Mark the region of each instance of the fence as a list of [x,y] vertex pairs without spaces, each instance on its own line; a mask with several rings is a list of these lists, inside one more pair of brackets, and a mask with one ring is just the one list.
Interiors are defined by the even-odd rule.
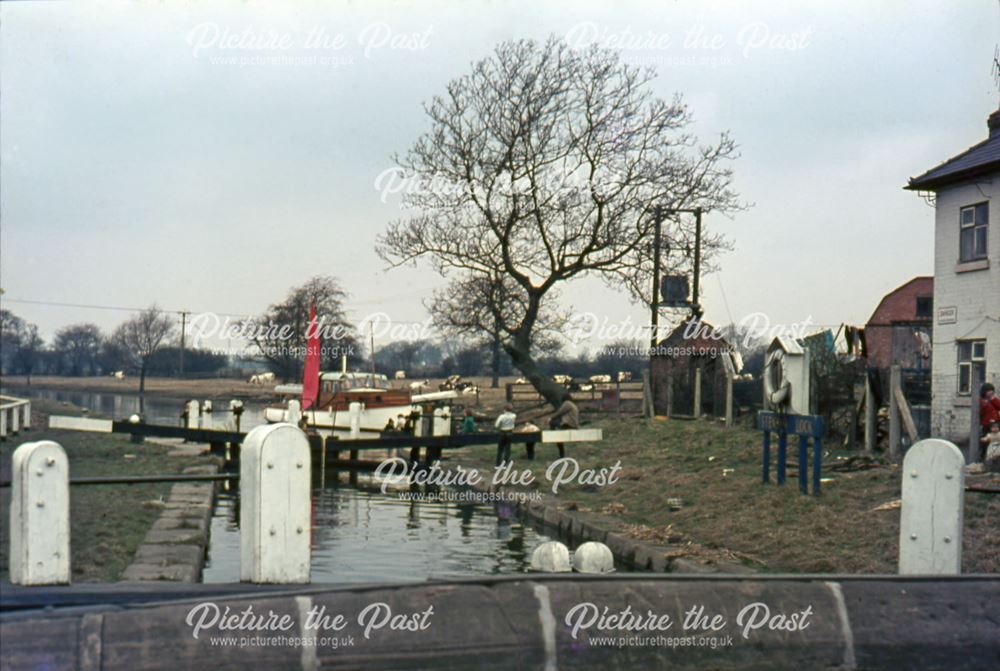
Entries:
[[[643,411],[644,401],[643,381],[629,381],[627,382],[595,383],[584,383],[577,389],[569,388],[572,400],[576,403],[582,403],[593,409],[619,413],[638,413]],[[507,383],[506,388],[506,400],[512,404],[541,402],[543,398],[530,383]]]
[[30,429],[31,423],[31,404],[29,400],[3,395],[0,399],[0,439],[4,439],[9,435],[18,433],[22,429]]

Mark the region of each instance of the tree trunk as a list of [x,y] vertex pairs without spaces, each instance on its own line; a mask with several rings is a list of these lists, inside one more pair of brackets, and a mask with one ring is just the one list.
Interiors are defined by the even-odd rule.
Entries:
[[494,330],[491,348],[491,373],[492,371],[491,388],[499,388],[500,366],[500,360],[501,342],[499,328]]
[[510,356],[514,365],[532,385],[545,400],[554,408],[558,408],[569,393],[562,385],[558,384],[540,370],[530,354],[529,347],[523,342],[512,341],[504,344],[504,348]]
[[143,362],[140,368],[139,402],[140,406],[140,415],[144,414],[144,388],[146,372],[146,364],[147,363]]

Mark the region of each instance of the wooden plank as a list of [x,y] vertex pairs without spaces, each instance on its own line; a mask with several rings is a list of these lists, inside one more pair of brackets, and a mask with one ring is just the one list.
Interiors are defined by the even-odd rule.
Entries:
[[603,439],[603,434],[602,429],[570,429],[568,430],[546,430],[541,432],[541,442],[548,443],[562,443],[592,441],[599,441]]
[[889,447],[889,458],[894,462],[899,462],[901,436],[900,423],[900,415],[898,405],[898,398],[893,391],[901,386],[901,371],[898,365],[891,366],[890,387],[890,399],[889,418],[890,424]]
[[912,443],[915,443],[920,439],[910,410],[909,405],[901,388],[897,387],[894,391],[899,411],[903,424]]
[[49,417],[49,428],[56,429],[111,433],[113,429],[113,420],[108,420],[54,415]]

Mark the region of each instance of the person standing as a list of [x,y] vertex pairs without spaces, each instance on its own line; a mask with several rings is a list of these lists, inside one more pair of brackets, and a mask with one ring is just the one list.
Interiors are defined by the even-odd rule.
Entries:
[[464,412],[464,417],[461,426],[461,434],[471,434],[477,432],[477,425],[471,409],[466,408]]
[[985,383],[980,387],[979,414],[981,430],[981,436],[986,437],[990,430],[991,424],[1000,422],[1000,397],[997,396],[994,385],[990,383]]
[[498,443],[496,464],[498,467],[502,463],[510,460],[511,444],[511,436],[516,424],[516,416],[512,404],[509,403],[504,406],[504,412],[499,415],[495,423],[495,428],[499,431],[500,435]]
[[[566,394],[559,408],[551,416],[549,422],[550,429],[578,429],[580,425],[579,409],[572,400],[570,395]],[[564,443],[557,443],[557,446],[560,458],[565,456]]]

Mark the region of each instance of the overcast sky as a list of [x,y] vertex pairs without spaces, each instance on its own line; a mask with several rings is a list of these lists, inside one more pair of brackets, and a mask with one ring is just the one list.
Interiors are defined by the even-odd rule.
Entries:
[[[681,92],[696,118],[695,131],[708,141],[728,128],[742,149],[735,168],[737,189],[754,207],[730,219],[712,215],[705,225],[728,236],[736,248],[721,259],[722,271],[703,279],[706,319],[721,324],[761,311],[775,324],[811,319],[814,324],[863,323],[885,293],[916,275],[932,274],[933,209],[902,187],[907,180],[986,137],[986,117],[999,103],[990,69],[1000,25],[997,0],[940,1],[736,2],[337,2],[250,2],[125,3],[11,2],[0,3],[0,282],[3,306],[38,324],[45,338],[67,323],[90,320],[109,330],[127,315],[123,312],[26,304],[18,300],[179,309],[255,315],[313,274],[335,274],[351,294],[348,305],[355,320],[379,310],[402,322],[427,318],[420,301],[444,282],[428,269],[387,271],[374,252],[375,237],[400,213],[397,197],[384,198],[377,179],[427,126],[421,105],[505,39],[555,34],[580,43],[595,40],[622,48],[624,59],[657,67],[656,93],[666,98]],[[563,292],[566,303],[614,322],[646,322],[646,312],[597,280],[582,280]]]

